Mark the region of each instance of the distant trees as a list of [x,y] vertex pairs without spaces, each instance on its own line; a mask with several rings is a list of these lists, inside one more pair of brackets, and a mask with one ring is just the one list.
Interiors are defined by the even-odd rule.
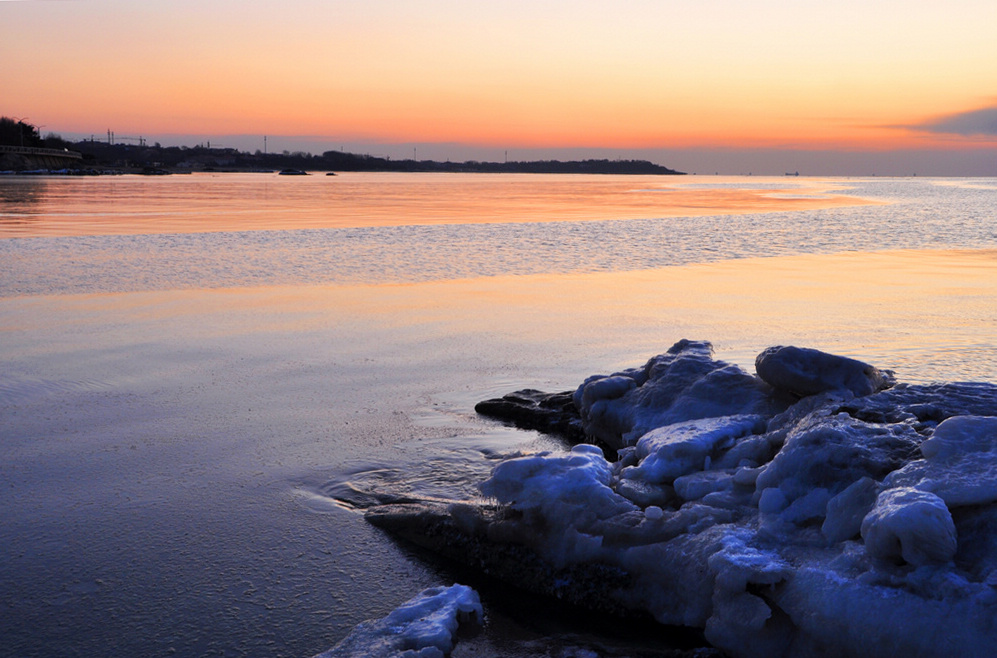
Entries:
[[40,137],[37,128],[31,124],[23,120],[6,117],[0,117],[0,145],[13,146],[37,147],[43,146],[43,141]]

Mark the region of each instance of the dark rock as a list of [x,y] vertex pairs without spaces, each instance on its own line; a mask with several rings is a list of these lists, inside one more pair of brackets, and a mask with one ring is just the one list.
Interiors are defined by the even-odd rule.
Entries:
[[891,387],[894,383],[892,371],[882,371],[869,364],[853,359],[823,352],[815,349],[790,346],[774,346],[762,351],[756,359],[755,368],[759,377],[774,388],[803,397],[830,391],[848,391],[860,397]]
[[548,393],[533,389],[525,389],[511,393],[499,398],[482,401],[475,406],[475,411],[479,414],[507,422],[521,429],[540,431],[552,435],[562,437],[573,444],[585,442],[585,435],[580,417],[572,398],[572,392]]
[[541,558],[534,549],[516,540],[515,532],[502,532],[521,526],[516,512],[506,507],[482,504],[428,502],[378,506],[367,509],[365,520],[396,537],[412,543],[446,559],[474,568],[484,574],[533,593],[558,599],[587,609],[623,617],[646,618],[648,613],[629,608],[619,601],[616,592],[632,586],[632,576],[617,567],[595,562],[571,564],[562,568],[556,568]]

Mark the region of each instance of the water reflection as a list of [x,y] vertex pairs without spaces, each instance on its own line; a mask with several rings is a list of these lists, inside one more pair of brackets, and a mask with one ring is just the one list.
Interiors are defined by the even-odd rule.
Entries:
[[128,176],[49,179],[50,193],[38,197],[40,212],[46,219],[30,232],[0,232],[19,237],[293,230],[297,229],[541,223],[742,214],[863,206],[877,202],[843,193],[843,182],[826,179],[746,185],[730,178],[724,187],[703,189],[684,177],[634,176],[347,173],[337,177],[279,177],[275,174],[203,174],[163,177]]
[[0,210],[0,218],[6,218],[6,212],[17,212],[17,205],[25,205],[36,204],[42,200],[47,190],[48,184],[47,180],[31,177],[19,178],[9,177],[0,177],[0,204],[4,204]]
[[41,218],[42,201],[46,195],[48,185],[47,181],[31,177],[23,178],[6,177],[0,177],[0,233],[30,234],[36,231]]

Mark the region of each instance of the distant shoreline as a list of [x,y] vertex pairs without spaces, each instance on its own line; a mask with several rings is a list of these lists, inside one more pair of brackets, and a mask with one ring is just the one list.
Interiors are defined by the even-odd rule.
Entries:
[[54,169],[46,163],[34,159],[30,153],[7,154],[0,158],[0,172],[9,174],[52,173],[101,175],[127,173],[161,175],[203,171],[226,172],[274,172],[285,170],[328,172],[495,173],[648,175],[685,175],[685,173],[644,160],[619,160],[595,159],[564,161],[554,160],[495,162],[468,161],[462,162],[405,159],[401,160],[337,151],[327,151],[320,155],[302,152],[265,153],[258,151],[254,153],[242,152],[232,148],[190,147],[164,147],[159,145],[107,143],[94,140],[62,142],[59,146],[71,152],[80,154],[80,159],[62,168]]

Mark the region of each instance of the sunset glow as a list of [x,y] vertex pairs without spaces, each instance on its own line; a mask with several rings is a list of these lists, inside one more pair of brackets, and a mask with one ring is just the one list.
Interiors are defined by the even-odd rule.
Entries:
[[394,2],[241,2],[222,0],[140,3],[117,0],[49,2],[0,0],[1,112],[31,119],[48,131],[98,135],[109,127],[120,134],[289,135],[372,143],[453,143],[504,148],[751,148],[855,150],[996,148],[997,135],[991,124],[975,134],[950,134],[939,128],[946,118],[997,107],[997,5],[991,2],[802,4],[779,0],[745,4],[715,0],[701,3],[517,2],[492,3]]

